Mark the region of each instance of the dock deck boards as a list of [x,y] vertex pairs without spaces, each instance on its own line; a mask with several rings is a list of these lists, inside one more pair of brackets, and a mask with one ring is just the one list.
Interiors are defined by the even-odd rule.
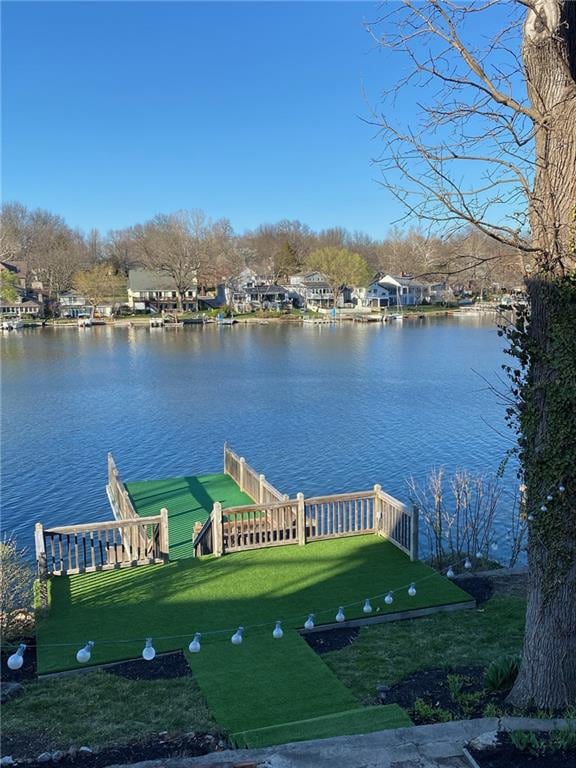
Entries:
[[169,516],[169,537],[170,561],[193,557],[192,538],[195,522],[205,523],[215,502],[219,501],[224,509],[239,505],[253,504],[254,500],[241,490],[232,478],[223,474],[209,474],[207,475],[182,477],[136,482],[130,482],[125,484],[136,511],[142,517],[158,515],[162,507],[167,508]]

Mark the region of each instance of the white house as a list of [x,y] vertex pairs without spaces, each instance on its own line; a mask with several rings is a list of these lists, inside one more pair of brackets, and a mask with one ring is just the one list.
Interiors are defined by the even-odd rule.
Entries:
[[306,272],[290,276],[289,281],[289,295],[293,300],[295,304],[303,308],[310,307],[319,307],[326,308],[332,306],[334,298],[333,293],[323,274],[319,272]]
[[[162,272],[137,268],[129,270],[128,281],[128,304],[132,310],[175,311],[178,307],[178,292],[173,278]],[[197,293],[196,280],[194,286],[185,292],[183,299],[183,311],[192,311],[196,309],[197,303]]]
[[72,290],[63,292],[58,295],[58,301],[60,309],[60,316],[68,318],[76,318],[87,314],[91,314],[92,309],[83,295],[76,291]]
[[13,301],[0,301],[0,314],[7,317],[32,318],[42,317],[43,311],[43,305],[31,299],[19,298]]
[[446,286],[442,283],[427,283],[415,280],[414,278],[404,274],[396,277],[387,274],[380,276],[369,285],[366,294],[366,306],[377,308],[392,306],[410,306],[433,303],[438,303],[446,299]]
[[391,304],[395,304],[395,301],[391,301],[391,295],[396,295],[391,293],[391,287],[383,284],[379,281],[374,281],[367,287],[364,298],[364,302],[365,306],[373,308],[381,308],[390,306]]

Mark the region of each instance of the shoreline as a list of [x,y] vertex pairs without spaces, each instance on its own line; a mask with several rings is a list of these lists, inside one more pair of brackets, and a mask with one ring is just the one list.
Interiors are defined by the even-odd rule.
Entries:
[[[386,324],[399,322],[391,318],[379,317],[365,313],[359,313],[332,318],[326,314],[305,316],[285,315],[277,317],[271,316],[233,317],[234,322],[224,325],[238,325],[297,324],[328,325],[357,322],[363,324]],[[410,310],[402,312],[402,320],[421,320],[431,317],[471,317],[496,315],[499,310],[495,307],[478,309],[472,308],[454,308],[422,311],[416,310]],[[151,316],[114,319],[103,319],[94,321],[91,325],[83,328],[97,327],[118,328],[141,327],[150,328],[150,322]],[[20,330],[41,329],[79,328],[77,321],[57,321],[47,320],[24,325]],[[207,318],[203,323],[193,318],[186,318],[179,322],[167,324],[161,328],[170,327],[182,327],[188,325],[221,325],[215,318]]]

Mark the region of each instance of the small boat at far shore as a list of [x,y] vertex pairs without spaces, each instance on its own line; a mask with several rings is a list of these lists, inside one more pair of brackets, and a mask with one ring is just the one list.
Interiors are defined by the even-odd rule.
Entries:
[[1,330],[5,331],[18,330],[23,328],[24,324],[22,320],[18,318],[9,318],[11,319],[6,319],[2,321],[1,326]]

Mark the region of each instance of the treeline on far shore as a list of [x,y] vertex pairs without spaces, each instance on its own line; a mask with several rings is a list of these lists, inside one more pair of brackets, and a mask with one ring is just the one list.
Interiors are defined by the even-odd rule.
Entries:
[[351,232],[340,226],[315,232],[303,222],[285,220],[272,224],[264,223],[252,231],[235,232],[228,219],[213,219],[200,209],[157,215],[147,221],[104,233],[95,229],[85,232],[72,228],[58,215],[42,209],[31,210],[17,202],[3,204],[0,213],[0,261],[16,264],[29,281],[35,280],[41,283],[45,297],[54,298],[71,288],[87,293],[91,289],[106,297],[125,296],[128,271],[137,266],[164,271],[192,275],[201,294],[248,268],[272,282],[279,282],[300,271],[323,264],[318,253],[338,252],[359,283],[380,272],[446,280],[454,286],[483,290],[495,284],[509,287],[520,284],[526,267],[519,252],[498,244],[475,231],[466,230],[447,238],[415,228],[391,230],[386,238],[378,240],[363,232]]

